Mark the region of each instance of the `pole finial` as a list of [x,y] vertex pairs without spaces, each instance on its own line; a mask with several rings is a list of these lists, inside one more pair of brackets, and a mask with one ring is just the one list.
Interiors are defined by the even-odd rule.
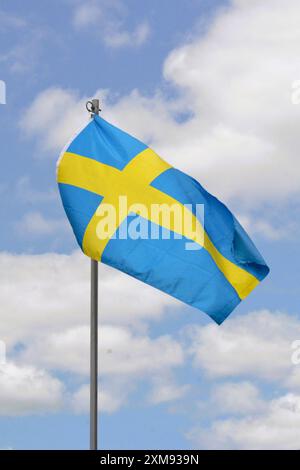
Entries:
[[101,112],[99,101],[99,99],[93,99],[86,102],[86,107],[87,111],[94,115],[95,114],[99,114],[100,110]]

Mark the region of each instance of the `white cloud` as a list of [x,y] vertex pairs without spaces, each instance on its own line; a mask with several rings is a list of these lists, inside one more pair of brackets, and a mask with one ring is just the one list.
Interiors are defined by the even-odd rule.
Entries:
[[19,235],[22,236],[27,233],[32,234],[38,236],[50,235],[54,233],[62,233],[69,229],[66,219],[62,219],[56,218],[46,217],[41,213],[37,211],[33,211],[27,213],[20,219],[16,225],[16,229]]
[[109,46],[114,48],[130,46],[138,47],[145,43],[148,38],[150,34],[150,27],[148,23],[144,21],[144,22],[139,25],[132,31],[117,31],[111,30],[105,37],[105,43]]
[[251,414],[260,411],[264,408],[264,403],[260,395],[259,389],[250,382],[243,381],[241,382],[227,382],[217,386],[212,392],[211,405],[214,410],[218,410],[219,414],[224,414],[228,413],[233,414]]
[[129,14],[128,10],[123,2],[115,0],[97,2],[91,0],[87,2],[80,3],[75,7],[73,15],[73,24],[76,29],[83,30],[88,30],[97,35],[103,40],[106,45],[113,48],[130,47],[138,47],[145,43],[149,37],[150,33],[150,27],[147,21],[143,21],[131,30],[125,28],[125,21]]
[[[221,327],[213,325],[188,327],[180,341],[166,335],[150,337],[145,324],[162,317],[165,308],[178,303],[170,298],[140,283],[136,290],[136,280],[100,265],[100,316],[101,322],[99,343],[101,368],[100,401],[102,410],[111,413],[126,405],[139,383],[146,381],[149,391],[144,398],[151,405],[180,401],[192,391],[188,386],[174,380],[174,372],[184,365],[187,352],[192,355],[196,372],[198,366],[213,378],[231,377],[231,382],[219,385],[207,401],[209,405],[219,415],[247,416],[252,419],[270,419],[265,411],[269,407],[249,380],[276,381],[277,387],[284,387],[291,392],[299,389],[299,379],[298,368],[291,363],[291,343],[300,337],[300,320],[286,314],[261,311],[230,319]],[[19,370],[34,370],[32,381],[39,383],[39,371],[49,370],[54,375],[57,371],[73,373],[79,380],[86,379],[88,372],[89,348],[89,262],[81,253],[75,253],[69,256],[52,254],[38,255],[12,255],[2,253],[0,257],[0,272],[2,276],[0,284],[1,307],[0,324],[1,338],[7,341],[8,357],[18,361]],[[69,398],[69,409],[85,414],[88,406],[88,385],[82,384]],[[11,394],[11,403],[15,404],[16,414],[32,409],[29,398],[24,406],[23,399]],[[54,410],[61,397],[57,391],[55,402],[37,402],[37,410]],[[57,380],[48,372],[41,372],[51,380]],[[14,346],[21,343],[23,348],[14,352]],[[247,377],[246,382],[237,382],[243,376]],[[214,422],[224,421],[213,416]],[[243,446],[234,441],[233,446]]]
[[[71,255],[46,254],[42,255],[14,255],[2,253],[0,257],[0,273],[2,273],[0,285],[1,309],[0,322],[1,340],[5,340],[7,347],[7,355],[18,361],[22,370],[33,369],[27,364],[34,364],[34,370],[49,370],[53,375],[59,371],[75,374],[79,379],[86,378],[89,372],[89,260],[77,251]],[[182,366],[184,361],[184,352],[181,344],[169,335],[163,335],[152,338],[148,334],[146,322],[155,321],[163,315],[165,307],[180,304],[171,298],[115,270],[99,265],[100,300],[99,359],[101,369],[100,399],[102,411],[113,412],[125,405],[130,395],[142,380],[146,381],[152,391],[151,404],[179,399],[186,390],[185,386],[177,385],[174,380],[158,385],[158,378],[170,376],[173,370]],[[87,386],[83,385],[71,397],[71,408],[80,413],[85,412],[88,406],[87,395]],[[23,399],[13,395],[11,399],[15,403],[17,415],[23,404]],[[39,386],[39,373],[33,375],[32,381]],[[15,350],[13,347],[20,344],[23,348]],[[48,410],[48,403],[44,401],[44,409]],[[41,410],[43,405],[37,401],[37,406]],[[53,409],[50,401],[49,410]]]
[[227,10],[219,16],[204,38],[195,38],[192,42],[173,51],[165,62],[164,73],[166,78],[184,90],[195,114],[199,133],[194,132],[194,150],[191,156],[211,188],[219,184],[221,175],[226,175],[226,183],[223,177],[223,191],[230,196],[237,195],[254,200],[279,199],[299,192],[299,179],[300,165],[293,149],[300,143],[295,123],[299,120],[300,108],[291,104],[291,83],[300,74],[297,62],[297,44],[299,40],[298,19],[300,11],[299,1],[291,0],[288,10],[280,0],[272,0],[265,2],[235,2],[236,7]]
[[175,401],[183,397],[187,394],[191,387],[187,384],[179,385],[175,382],[173,378],[165,375],[160,375],[154,379],[152,388],[148,396],[148,400],[150,404],[157,404],[170,402]]
[[0,11],[0,29],[1,33],[2,31],[4,32],[11,29],[21,29],[25,27],[27,23],[26,23],[25,19],[11,13],[9,13],[5,11]]
[[[45,332],[48,334],[88,324],[89,320],[89,303],[90,293],[89,278],[90,260],[78,251],[71,255],[61,255],[52,253],[40,255],[16,255],[5,253],[0,253],[0,286],[1,308],[0,323],[1,339],[6,341],[8,346],[16,342],[41,337]],[[144,320],[155,321],[163,315],[166,307],[178,307],[180,302],[118,271],[101,264],[99,268],[100,310],[101,322],[120,325],[135,325],[135,329],[143,329]]]
[[78,4],[74,11],[73,16],[73,23],[76,28],[92,27],[98,24],[98,26],[102,16],[101,6],[95,2],[89,1],[91,2],[87,2]]
[[20,123],[21,127],[26,134],[37,136],[41,141],[41,146],[40,155],[42,159],[46,152],[53,152],[54,158],[58,157],[57,152],[61,149],[77,130],[89,122],[89,116],[85,108],[85,104],[89,97],[83,97],[81,100],[76,93],[72,91],[63,90],[59,88],[49,88],[40,94],[35,100],[30,108],[24,113]]
[[188,336],[190,344],[190,351],[194,359],[195,367],[204,369],[207,375],[213,378],[228,377],[254,377],[266,381],[280,381],[282,385],[287,383],[295,369],[290,357],[292,353],[291,346],[292,342],[300,337],[300,320],[287,314],[263,310],[236,317],[229,318],[220,328],[212,323],[204,327],[192,327]]
[[36,203],[40,203],[51,202],[57,199],[57,191],[54,191],[54,189],[46,190],[39,190],[35,188],[34,184],[30,178],[26,175],[20,177],[16,182],[16,192],[18,199],[22,202],[33,204]]
[[[68,329],[66,328],[61,331],[53,332],[49,334],[46,332],[34,338],[28,345],[26,349],[21,356],[23,362],[28,363],[33,362],[41,365],[49,369],[54,369],[87,375],[89,371],[89,326],[85,325]],[[102,364],[101,366],[102,373]]]
[[294,367],[290,375],[287,376],[286,383],[287,387],[294,391],[300,391],[300,365],[298,364],[296,365],[294,365]]
[[[77,251],[71,255],[46,254],[42,255],[24,255],[0,254],[0,269],[1,277],[0,286],[1,308],[0,322],[1,340],[6,342],[8,356],[18,360],[24,370],[31,364],[43,370],[61,371],[76,374],[78,378],[87,376],[89,367],[89,260]],[[123,405],[140,380],[146,380],[150,385],[156,376],[169,374],[174,368],[182,366],[184,359],[184,353],[181,344],[167,335],[153,338],[149,337],[145,322],[154,321],[163,315],[165,307],[179,305],[177,301],[119,272],[99,265],[100,301],[99,359],[101,366],[101,377],[104,381],[100,388],[103,410],[111,412]],[[85,391],[78,389],[72,398],[73,408],[78,412],[83,412],[85,408],[84,401]],[[11,396],[16,402],[16,413],[18,413],[18,396]],[[22,348],[15,351],[14,346],[20,344]],[[37,373],[32,380],[39,383]]]
[[103,373],[124,375],[133,374],[151,374],[162,371],[175,366],[182,365],[184,360],[182,348],[177,342],[167,335],[152,339],[146,336],[141,336],[135,337],[128,329],[117,327],[107,326],[103,325],[100,331],[100,342],[104,351],[107,350],[106,360],[103,365],[102,369]]
[[[175,381],[170,378],[172,369],[182,366],[184,358],[183,350],[180,344],[167,335],[152,339],[145,335],[134,333],[130,328],[102,325],[99,331],[99,355],[100,375],[99,392],[100,410],[111,413],[116,411],[126,404],[130,395],[137,387],[141,379],[153,386],[147,401],[152,404],[164,403],[181,398],[188,390],[188,385],[177,385]],[[85,376],[89,374],[89,327],[82,327],[45,337],[30,345],[21,358],[25,362],[35,361],[45,367],[57,370],[68,371]],[[84,413],[88,411],[89,399],[89,385],[83,385],[73,394],[71,407],[78,413]]]
[[[132,386],[128,382],[124,383],[117,381],[117,383],[111,384],[104,389],[102,383],[99,384],[99,392],[98,397],[100,414],[102,412],[112,413],[118,411],[121,407],[125,405],[127,400],[128,394]],[[83,385],[75,392],[72,398],[71,405],[72,409],[77,413],[88,413],[89,409],[89,385]]]
[[278,207],[278,213],[276,217],[272,217],[270,211],[266,214],[260,214],[260,216],[250,215],[239,215],[238,219],[248,233],[252,235],[258,234],[263,236],[266,239],[272,241],[277,241],[281,240],[292,239],[299,236],[299,230],[298,217],[290,217],[290,211],[287,215],[285,210]]
[[[150,375],[182,365],[184,356],[181,345],[169,336],[162,336],[152,339],[145,335],[134,333],[127,327],[108,325],[103,324],[99,330],[99,361],[101,365],[101,375],[122,377]],[[27,362],[33,360],[49,368],[65,370],[87,375],[89,371],[89,326],[79,327],[43,336],[30,343],[22,358]]]
[[[209,397],[198,403],[201,414],[195,414],[194,425],[187,435],[195,447],[209,449],[299,449],[300,399],[299,393],[300,381],[300,368],[292,363],[293,344],[295,340],[300,338],[300,322],[298,318],[280,312],[259,311],[228,319],[225,324],[217,328],[212,324],[203,327],[193,326],[186,329],[187,337],[186,342],[194,359],[195,371],[199,366],[215,384]],[[203,414],[211,420],[207,427],[201,420]],[[231,378],[229,382],[221,383],[215,382],[221,378]]]
[[37,66],[39,69],[40,74],[43,66],[41,57],[45,52],[45,46],[49,47],[49,43],[53,41],[57,42],[59,39],[56,31],[54,32],[49,25],[36,23],[26,18],[25,20],[25,15],[21,16],[16,15],[7,11],[0,11],[0,31],[10,35],[10,39],[7,43],[7,47],[3,42],[1,43],[2,49],[0,55],[0,64],[4,64],[9,72],[15,74],[31,72],[31,80],[35,80],[33,71]]
[[64,386],[59,380],[49,375],[46,371],[37,369],[31,366],[19,366],[9,361],[8,363],[0,365],[0,415],[5,416],[12,416],[57,411],[63,406],[64,394]]
[[266,449],[280,450],[299,449],[300,433],[300,395],[288,394],[265,403],[264,408],[260,414],[239,419],[232,418],[214,421],[209,428],[196,427],[186,436],[192,441],[194,446],[209,449],[257,449],[268,450]]

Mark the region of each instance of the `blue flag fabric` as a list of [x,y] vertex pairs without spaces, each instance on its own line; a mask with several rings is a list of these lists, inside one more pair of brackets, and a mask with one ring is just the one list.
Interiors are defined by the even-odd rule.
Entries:
[[88,125],[79,133],[61,155],[57,165],[57,179],[64,208],[79,245],[86,255],[118,269],[179,299],[184,302],[205,312],[219,324],[228,316],[231,312],[260,282],[269,273],[269,268],[249,237],[228,208],[208,192],[194,179],[168,164],[145,144],[95,115]]

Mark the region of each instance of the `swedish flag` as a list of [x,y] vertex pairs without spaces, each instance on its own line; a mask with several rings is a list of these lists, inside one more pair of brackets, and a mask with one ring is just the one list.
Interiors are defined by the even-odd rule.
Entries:
[[[266,263],[242,227],[226,206],[210,194],[194,179],[168,164],[146,145],[94,114],[93,119],[75,138],[62,154],[57,164],[57,179],[63,204],[77,240],[84,253],[93,259],[101,261],[165,292],[205,312],[220,324],[230,313],[259,283],[269,272]],[[205,209],[198,211],[199,206]]]

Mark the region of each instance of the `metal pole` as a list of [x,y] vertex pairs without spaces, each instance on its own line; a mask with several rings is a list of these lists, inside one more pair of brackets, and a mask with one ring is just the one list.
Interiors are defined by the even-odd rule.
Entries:
[[[95,260],[91,260],[91,307],[90,330],[90,450],[97,450],[98,444],[98,261]],[[87,109],[93,114],[99,114],[100,109],[99,106],[99,100],[93,99],[90,103],[90,109],[87,104]]]
[[90,331],[90,450],[97,450],[98,428],[98,262],[94,260],[91,260],[91,308]]

